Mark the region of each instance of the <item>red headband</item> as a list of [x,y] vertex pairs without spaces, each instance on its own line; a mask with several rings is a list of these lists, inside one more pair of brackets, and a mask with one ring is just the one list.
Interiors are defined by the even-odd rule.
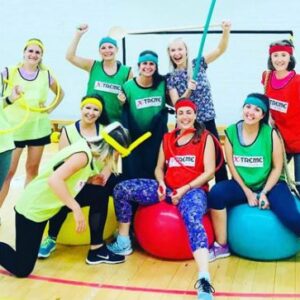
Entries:
[[195,103],[191,100],[187,98],[180,100],[176,102],[175,107],[176,113],[177,111],[180,107],[188,107],[192,108],[195,112],[197,111],[197,107]]
[[287,46],[281,45],[274,45],[269,48],[269,53],[270,55],[275,52],[282,51],[288,52],[291,55],[293,55],[293,47],[289,46],[285,45]]

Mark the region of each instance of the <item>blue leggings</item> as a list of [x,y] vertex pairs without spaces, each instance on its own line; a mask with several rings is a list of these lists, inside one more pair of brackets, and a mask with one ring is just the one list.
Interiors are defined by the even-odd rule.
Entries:
[[[270,204],[270,208],[273,212],[284,225],[292,231],[298,236],[300,236],[300,213],[297,208],[294,198],[287,185],[285,181],[279,181],[270,191],[267,196]],[[240,204],[247,203],[247,198],[239,184],[233,180],[229,180],[227,181],[219,182],[212,188],[208,195],[208,206],[213,209],[220,210],[225,208],[229,208]]]
[[[127,223],[131,221],[132,211],[130,201],[136,202],[143,205],[150,205],[160,202],[157,194],[158,184],[156,180],[150,179],[130,179],[132,180],[127,180],[120,183],[114,188],[114,197],[116,213],[118,221],[122,223]],[[205,192],[200,189],[193,189],[184,194],[178,205],[179,212],[182,216],[187,229],[191,248],[193,252],[200,248],[207,248],[208,246],[207,236],[204,228],[202,224],[202,220],[207,208],[207,197]],[[167,193],[171,193],[171,189],[167,188]]]

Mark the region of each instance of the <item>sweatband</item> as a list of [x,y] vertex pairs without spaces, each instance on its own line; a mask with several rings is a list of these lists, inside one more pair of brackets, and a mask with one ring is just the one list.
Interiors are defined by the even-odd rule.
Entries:
[[158,62],[158,58],[155,56],[151,54],[144,54],[146,55],[139,56],[138,61],[138,63],[140,63],[148,61],[155,63],[157,66]]
[[117,41],[114,39],[110,37],[104,37],[100,40],[99,45],[100,48],[104,43],[109,43],[115,46],[115,47],[119,47],[117,45]]
[[293,55],[293,47],[289,46],[285,45],[287,46],[281,45],[273,45],[275,46],[270,46],[269,51],[269,53],[270,55],[275,52],[282,51],[288,52],[291,55]]
[[182,100],[177,101],[175,105],[175,110],[177,114],[177,110],[181,107],[188,107],[192,108],[195,112],[197,111],[197,107],[195,103],[191,100],[187,98],[185,98]]
[[86,105],[88,104],[92,104],[98,107],[101,111],[103,110],[103,106],[101,102],[98,99],[94,98],[87,98],[85,99],[81,102],[80,107],[81,108]]
[[33,45],[38,45],[42,50],[44,53],[45,49],[45,48],[43,44],[39,41],[35,39],[30,39],[32,40],[27,41],[24,47],[24,51],[29,45],[35,44]]
[[244,103],[244,107],[247,104],[251,104],[256,106],[262,109],[263,112],[266,113],[268,109],[267,108],[266,104],[261,100],[258,98],[253,97],[250,97],[246,98],[246,99]]

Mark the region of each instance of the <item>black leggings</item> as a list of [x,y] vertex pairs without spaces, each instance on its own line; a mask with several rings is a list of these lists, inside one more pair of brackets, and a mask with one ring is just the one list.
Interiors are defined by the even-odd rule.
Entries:
[[[224,161],[220,168],[216,173],[215,176],[216,182],[221,182],[219,181],[227,180],[228,178],[226,167],[225,160]],[[220,141],[220,140],[214,119],[209,121],[203,122],[207,130],[210,132]],[[217,160],[218,161],[219,161],[218,157]],[[223,153],[222,154],[223,156]]]
[[[103,243],[103,233],[107,216],[107,213],[109,197],[112,193],[113,188],[119,180],[119,177],[117,177],[112,174],[104,187],[96,185],[86,184],[76,197],[75,200],[79,203],[81,207],[90,206],[89,217],[90,237],[91,245],[97,245]],[[67,215],[70,211],[69,207],[63,206],[60,211],[49,220],[49,226],[48,235],[53,238],[57,237],[62,225],[66,219]]]
[[34,267],[36,262],[39,249],[43,234],[47,221],[39,223],[29,220],[22,215],[17,212],[16,213],[15,225],[16,229],[16,250],[7,244],[0,242],[0,264],[7,270],[13,274],[18,277],[27,277],[32,271]]

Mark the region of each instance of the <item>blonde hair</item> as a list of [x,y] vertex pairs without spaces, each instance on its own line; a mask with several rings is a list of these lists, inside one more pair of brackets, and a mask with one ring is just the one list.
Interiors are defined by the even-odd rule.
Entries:
[[169,68],[170,72],[174,72],[176,68],[176,64],[172,61],[170,54],[170,48],[172,44],[177,43],[182,43],[184,46],[186,50],[186,68],[188,75],[189,79],[191,77],[192,73],[192,68],[191,63],[189,59],[189,50],[187,45],[185,41],[180,37],[172,40],[168,43],[167,52],[169,59]]
[[118,157],[114,154],[118,152],[104,140],[101,140],[97,145],[95,148],[92,143],[90,143],[91,147],[92,154],[96,159],[101,161],[107,166],[108,166],[112,173],[116,175],[119,173],[118,170]]

